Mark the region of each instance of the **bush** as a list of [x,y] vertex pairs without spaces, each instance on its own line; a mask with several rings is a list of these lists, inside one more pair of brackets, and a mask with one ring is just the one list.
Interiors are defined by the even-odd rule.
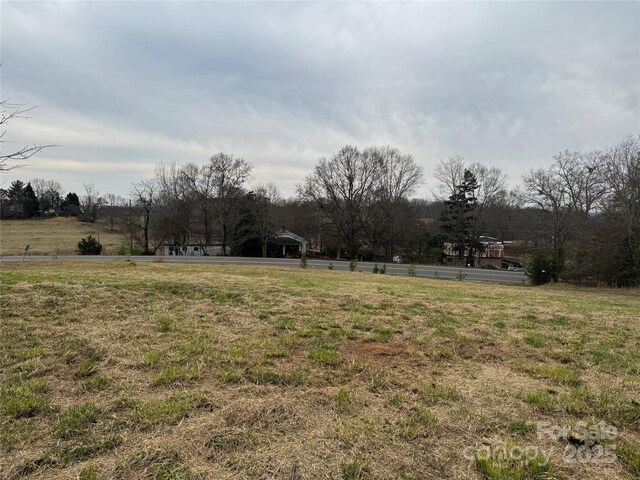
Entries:
[[372,273],[376,274],[379,273],[380,270],[377,264],[377,262],[373,268]]
[[100,255],[103,248],[100,242],[95,238],[91,234],[81,240],[78,244],[78,253],[81,255]]
[[83,238],[78,243],[78,253],[81,255],[100,255],[103,248],[100,242],[96,238],[91,235]]
[[307,267],[308,262],[308,258],[306,254],[304,253],[303,253],[300,258],[300,267],[304,269],[308,268]]
[[386,274],[386,264],[382,264],[384,265],[379,269],[379,273],[382,274]]
[[547,259],[543,253],[539,253],[533,257],[527,268],[527,275],[529,276],[530,280],[533,285],[541,285],[552,281],[554,282],[558,281],[561,268],[555,260]]
[[411,264],[407,267],[407,275],[410,276],[414,277],[417,275],[415,265]]
[[349,267],[352,272],[353,272],[356,270],[358,262],[357,258],[354,258],[349,261]]

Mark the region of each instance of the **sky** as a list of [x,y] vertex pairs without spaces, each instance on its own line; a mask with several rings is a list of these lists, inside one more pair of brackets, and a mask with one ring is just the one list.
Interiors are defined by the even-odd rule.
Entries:
[[585,151],[613,145],[628,135],[640,133],[640,2],[418,3],[233,2],[82,2],[46,3],[1,1],[0,6],[1,39],[0,97],[35,108],[28,117],[7,123],[4,149],[36,144],[56,144],[31,159],[28,166],[3,175],[2,188],[14,179],[44,178],[59,181],[65,190],[83,193],[83,183],[94,183],[100,193],[128,194],[131,183],[152,177],[159,162],[204,164],[214,153],[227,152],[254,164],[252,184],[274,182],[285,197],[292,194],[320,157],[328,157],[345,145],[392,145],[413,156],[424,169],[425,181],[415,195],[428,198],[435,189],[433,169],[437,162],[452,155],[502,168],[514,187],[527,170],[550,165],[556,153],[567,149]]

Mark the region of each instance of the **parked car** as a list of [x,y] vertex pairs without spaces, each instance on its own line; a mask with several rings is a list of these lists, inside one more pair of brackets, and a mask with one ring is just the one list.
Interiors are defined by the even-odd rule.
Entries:
[[501,270],[501,268],[493,264],[485,264],[487,265],[482,265],[481,268],[484,269],[497,270]]

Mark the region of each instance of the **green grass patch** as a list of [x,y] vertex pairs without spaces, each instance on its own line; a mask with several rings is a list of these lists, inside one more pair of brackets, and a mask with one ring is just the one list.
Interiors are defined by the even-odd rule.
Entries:
[[102,411],[92,403],[84,404],[72,407],[65,412],[59,415],[54,428],[54,434],[60,438],[70,438],[82,435],[86,433],[91,425],[97,421]]

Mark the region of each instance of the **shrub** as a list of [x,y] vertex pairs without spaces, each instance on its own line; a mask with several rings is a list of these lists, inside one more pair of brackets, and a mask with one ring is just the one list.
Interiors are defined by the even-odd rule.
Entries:
[[547,259],[543,253],[540,253],[533,257],[527,268],[527,275],[529,276],[530,280],[533,285],[541,285],[552,281],[555,282],[558,280],[561,269],[560,265],[555,260]]
[[78,253],[81,255],[100,255],[103,248],[100,242],[95,238],[91,234],[81,240],[78,244]]
[[407,275],[410,276],[415,277],[416,275],[416,270],[415,265],[412,264],[407,267]]
[[300,258],[300,267],[306,270],[308,262],[308,258],[306,254],[302,254]]
[[332,262],[330,262],[328,268],[330,270],[334,270],[334,266]]
[[372,273],[376,274],[379,273],[380,270],[377,264],[377,263],[373,266]]
[[353,272],[356,270],[358,263],[358,262],[357,258],[354,258],[349,261],[349,267],[352,272]]
[[382,274],[386,274],[386,264],[382,264],[384,265],[379,269],[379,273]]

